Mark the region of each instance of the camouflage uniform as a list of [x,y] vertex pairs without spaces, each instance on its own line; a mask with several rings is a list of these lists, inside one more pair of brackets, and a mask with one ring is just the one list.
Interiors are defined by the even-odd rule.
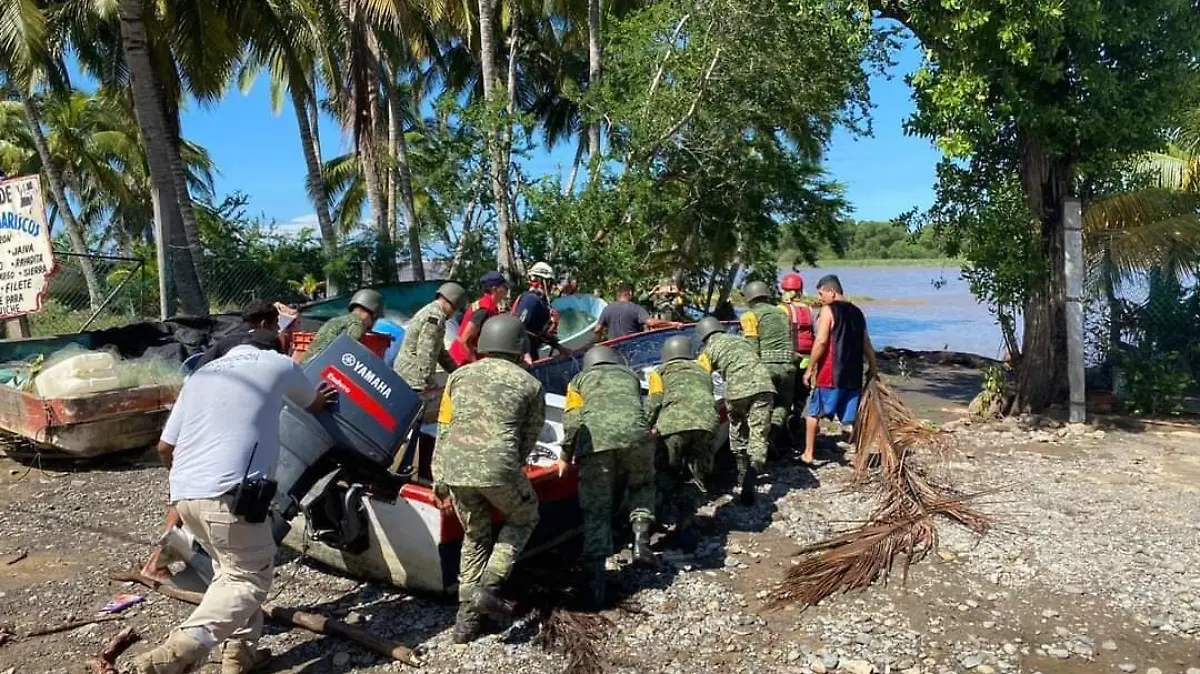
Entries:
[[330,344],[340,335],[345,334],[359,342],[368,331],[367,327],[362,318],[355,314],[350,313],[331,319],[323,324],[315,336],[304,354],[302,361],[306,363]]
[[[517,364],[498,358],[487,358],[453,372],[447,380],[439,411],[439,436],[432,467],[436,488],[447,487],[464,530],[459,577],[459,601],[469,602],[477,584],[497,584],[506,579],[539,520],[537,496],[522,469],[540,434],[545,420],[544,391],[539,381]],[[502,513],[506,521],[494,537],[490,513],[493,507]]]
[[794,401],[796,369],[795,358],[795,342],[787,310],[767,302],[754,302],[741,318],[743,335],[750,344],[756,348],[759,358],[769,373],[775,390],[771,422],[776,428],[786,428]]
[[656,490],[660,503],[673,505],[682,523],[690,518],[702,502],[705,494],[705,481],[711,470],[714,456],[713,435],[719,423],[715,405],[712,376],[693,360],[675,360],[665,364],[649,376],[648,422],[658,430],[660,442],[656,474]]
[[754,347],[743,338],[725,333],[711,335],[697,361],[707,370],[720,372],[724,381],[724,398],[729,415],[731,449],[738,462],[739,477],[744,476],[749,465],[760,471],[766,460],[771,411],[774,389],[769,373],[759,360]]
[[579,469],[579,499],[584,518],[585,535],[582,559],[585,563],[602,561],[613,553],[612,524],[615,505],[622,501],[615,493],[616,485],[623,481],[627,487],[631,522],[652,519],[654,504],[654,456],[641,403],[640,381],[634,373],[623,365],[601,364],[589,368],[574,378],[568,386],[563,421],[564,430],[563,459],[570,462],[574,456]]
[[439,302],[435,300],[418,311],[408,323],[402,344],[393,364],[393,368],[415,391],[421,391],[433,385],[433,377],[439,363],[447,372],[453,372],[456,368],[456,364],[446,350],[444,344],[446,317]]

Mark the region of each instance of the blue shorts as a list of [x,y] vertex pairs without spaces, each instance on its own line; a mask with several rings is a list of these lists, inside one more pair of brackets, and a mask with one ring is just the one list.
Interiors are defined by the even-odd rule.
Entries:
[[835,388],[816,388],[811,393],[806,415],[815,418],[837,418],[841,423],[848,424],[853,423],[856,417],[861,391]]

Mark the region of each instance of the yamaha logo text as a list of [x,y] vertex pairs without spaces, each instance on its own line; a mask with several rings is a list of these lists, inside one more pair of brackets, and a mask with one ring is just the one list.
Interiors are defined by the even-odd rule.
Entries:
[[389,399],[393,389],[381,378],[377,375],[362,362],[352,353],[344,353],[341,357],[342,364],[350,368],[380,394],[383,398]]

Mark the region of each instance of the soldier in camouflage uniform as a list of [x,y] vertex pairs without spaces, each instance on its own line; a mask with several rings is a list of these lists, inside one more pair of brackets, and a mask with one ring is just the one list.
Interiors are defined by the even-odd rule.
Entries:
[[586,601],[595,611],[603,607],[605,586],[605,561],[613,551],[612,526],[615,507],[622,502],[614,487],[623,482],[628,490],[627,496],[631,509],[630,517],[635,537],[633,550],[635,563],[653,563],[653,555],[649,547],[654,504],[654,459],[648,425],[642,409],[640,380],[625,364],[621,355],[607,346],[594,346],[585,354],[582,372],[569,383],[564,409],[562,455],[557,465],[561,476],[573,458],[579,469],[579,499],[584,518],[585,535],[582,560]]
[[759,360],[755,348],[742,337],[728,334],[720,321],[710,315],[696,324],[695,333],[702,346],[698,361],[708,372],[719,371],[724,381],[724,399],[729,415],[731,449],[737,462],[739,481],[741,486],[740,497],[744,505],[752,505],[755,500],[755,481],[765,465],[774,391],[769,373]]
[[[448,493],[464,530],[459,573],[459,607],[454,636],[455,643],[467,643],[477,637],[484,614],[499,618],[511,609],[498,595],[499,586],[505,581],[538,522],[538,498],[522,469],[542,430],[545,418],[544,390],[539,381],[517,364],[525,351],[525,328],[519,320],[505,313],[488,319],[482,326],[477,348],[483,359],[456,370],[447,380],[439,411],[439,437],[433,459],[434,492],[441,498]],[[494,537],[490,513],[493,507],[502,513],[505,521]]]
[[357,341],[373,328],[375,322],[384,312],[384,299],[381,293],[372,289],[361,289],[351,297],[348,314],[331,319],[322,325],[304,354],[302,362],[307,362],[341,335],[346,334]]
[[417,312],[408,324],[402,344],[393,364],[393,368],[415,391],[420,392],[435,385],[433,377],[439,363],[448,372],[453,372],[457,366],[446,350],[444,342],[446,320],[465,307],[467,300],[467,293],[458,283],[446,282],[439,287],[434,300]]
[[787,310],[771,302],[771,290],[765,283],[757,281],[747,284],[743,290],[743,295],[750,308],[740,319],[743,336],[756,350],[761,361],[770,375],[775,391],[771,420],[771,443],[777,451],[787,443],[788,428],[795,392],[796,367],[795,362],[795,344],[790,317]]
[[719,423],[715,405],[712,376],[694,360],[691,342],[687,336],[679,335],[665,340],[661,353],[662,366],[649,377],[648,421],[656,431],[659,441],[656,488],[661,501],[673,505],[677,515],[676,535],[684,549],[694,549],[696,542],[696,534],[693,526],[695,513],[702,502],[706,491],[705,482],[712,466],[714,453],[713,436]]

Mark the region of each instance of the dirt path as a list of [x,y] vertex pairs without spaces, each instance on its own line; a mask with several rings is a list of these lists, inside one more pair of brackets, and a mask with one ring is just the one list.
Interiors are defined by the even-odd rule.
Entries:
[[[850,490],[849,469],[837,463],[834,443],[825,440],[821,456],[830,461],[812,472],[787,462],[775,463],[762,483],[760,504],[749,510],[721,495],[705,509],[709,534],[695,556],[660,548],[661,568],[653,573],[626,568],[613,575],[614,586],[629,594],[629,603],[606,614],[614,623],[600,642],[610,672],[797,674],[809,672],[1040,672],[1044,674],[1119,672],[1198,674],[1200,661],[1200,431],[1174,428],[1139,432],[1023,426],[1012,422],[956,429],[958,452],[936,469],[969,491],[1003,488],[979,505],[996,517],[997,527],[981,539],[951,525],[942,526],[942,551],[913,567],[905,586],[896,578],[863,592],[838,596],[813,609],[767,609],[764,596],[782,577],[800,547],[850,527],[870,511],[870,498]],[[161,523],[167,477],[149,456],[129,457],[73,470],[0,462],[0,619],[16,631],[90,616],[116,593],[130,590],[106,579],[112,571],[140,562]],[[449,644],[454,605],[340,577],[291,559],[278,568],[273,594],[280,603],[313,607],[425,651],[425,672],[561,672],[566,660],[534,645],[530,628],[521,624],[462,649]],[[124,625],[133,625],[153,644],[186,614],[187,608],[156,596],[126,612],[126,620],[0,645],[0,674],[84,671],[81,662]],[[294,632],[273,632],[263,641],[279,655],[268,671],[306,674],[399,671],[403,668],[342,642]],[[892,383],[919,414],[945,424],[958,416],[978,387],[978,373],[959,368],[921,367]],[[2,562],[20,550],[28,556],[11,566]]]

